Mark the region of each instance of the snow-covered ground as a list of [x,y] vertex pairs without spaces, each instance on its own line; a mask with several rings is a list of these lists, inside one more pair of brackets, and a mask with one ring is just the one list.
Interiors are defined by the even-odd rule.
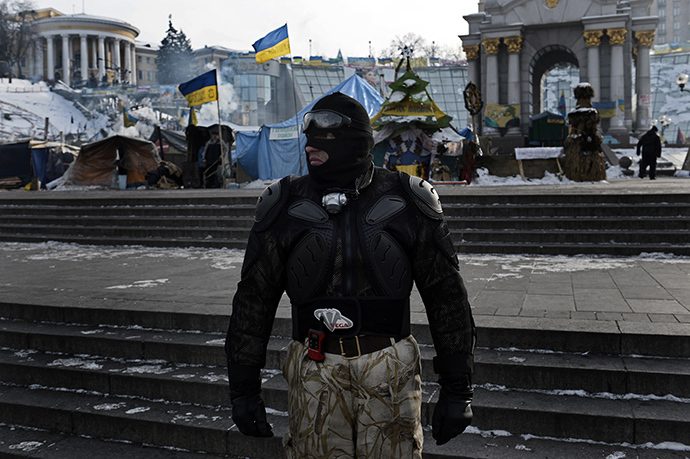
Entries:
[[109,135],[119,134],[135,137],[148,138],[153,131],[153,123],[156,119],[156,113],[149,107],[143,107],[138,110],[130,110],[130,114],[140,119],[152,121],[148,123],[139,123],[133,127],[125,128],[121,115],[115,105],[107,111],[117,119],[112,123],[108,115],[99,111],[89,111],[83,107],[81,111],[75,104],[53,91],[43,82],[32,83],[31,81],[13,78],[11,84],[7,78],[0,78],[0,143],[9,143],[30,138],[43,139],[45,135],[45,120],[49,119],[48,141],[61,141],[61,135],[80,135],[83,140],[92,139],[103,130]]

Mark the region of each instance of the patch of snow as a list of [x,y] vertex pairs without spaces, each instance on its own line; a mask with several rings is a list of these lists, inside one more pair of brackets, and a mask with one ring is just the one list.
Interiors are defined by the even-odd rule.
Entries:
[[140,288],[145,288],[156,287],[164,284],[168,282],[168,279],[157,279],[155,280],[148,280],[136,281],[131,284],[118,285],[114,286],[106,287],[106,289],[117,289]]
[[129,415],[141,413],[149,411],[152,408],[148,407],[137,407],[126,411],[125,413]]
[[9,450],[19,450],[25,452],[30,452],[36,450],[45,444],[45,442],[35,441],[26,441],[16,444],[9,445]]
[[174,370],[170,368],[165,368],[161,365],[141,365],[143,366],[127,367],[123,372],[127,374],[153,374],[158,375],[170,373]]
[[95,410],[102,411],[109,411],[116,410],[122,408],[126,406],[126,403],[122,402],[118,403],[107,403],[96,405],[93,407]]

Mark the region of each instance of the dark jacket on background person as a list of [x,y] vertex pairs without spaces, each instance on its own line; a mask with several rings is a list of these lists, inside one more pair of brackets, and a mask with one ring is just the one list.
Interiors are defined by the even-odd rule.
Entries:
[[637,150],[637,155],[640,156],[640,149],[642,152],[642,159],[654,159],[661,156],[662,147],[659,135],[657,133],[657,127],[653,127],[643,135],[639,140],[636,148]]
[[637,146],[637,155],[640,156],[640,149],[642,152],[642,156],[639,162],[639,178],[645,178],[647,171],[648,167],[650,179],[654,180],[656,173],[656,166],[657,158],[661,156],[662,147],[660,138],[657,133],[658,129],[655,125],[639,139]]

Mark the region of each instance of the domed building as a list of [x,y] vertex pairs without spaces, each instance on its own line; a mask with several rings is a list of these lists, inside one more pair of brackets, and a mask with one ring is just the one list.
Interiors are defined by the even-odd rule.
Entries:
[[88,81],[99,84],[105,82],[117,84],[123,83],[136,84],[136,53],[135,40],[139,33],[139,29],[121,20],[82,14],[66,15],[52,8],[37,10],[37,18],[33,24],[38,40],[32,54],[29,58],[29,73],[35,77],[40,77],[46,80],[61,80],[69,86],[83,85]]

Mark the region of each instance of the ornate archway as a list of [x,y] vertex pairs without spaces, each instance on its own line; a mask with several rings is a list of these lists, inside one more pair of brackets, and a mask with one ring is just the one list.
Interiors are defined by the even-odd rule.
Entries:
[[[644,130],[648,127],[651,116],[651,95],[649,68],[649,54],[659,17],[650,16],[652,0],[625,2],[618,0],[581,0],[577,2],[567,2],[563,0],[485,0],[479,4],[483,11],[463,17],[469,23],[469,33],[460,37],[468,60],[468,77],[480,88],[486,106],[495,107],[512,105],[512,112],[520,112],[520,128],[498,129],[487,125],[485,116],[477,129],[481,134],[491,136],[500,153],[510,153],[515,146],[522,146],[529,129],[529,119],[540,106],[536,99],[541,97],[534,88],[541,83],[541,76],[560,61],[579,66],[581,82],[589,82],[595,91],[595,101],[613,105],[612,117],[601,125],[607,128],[608,134],[627,145],[630,132]],[[638,57],[633,63],[633,54]]]
[[542,88],[545,75],[552,69],[560,64],[570,64],[579,68],[579,63],[577,57],[571,50],[560,45],[547,45],[536,53],[533,56],[529,66],[530,98],[530,108],[529,112],[534,115],[543,111]]

